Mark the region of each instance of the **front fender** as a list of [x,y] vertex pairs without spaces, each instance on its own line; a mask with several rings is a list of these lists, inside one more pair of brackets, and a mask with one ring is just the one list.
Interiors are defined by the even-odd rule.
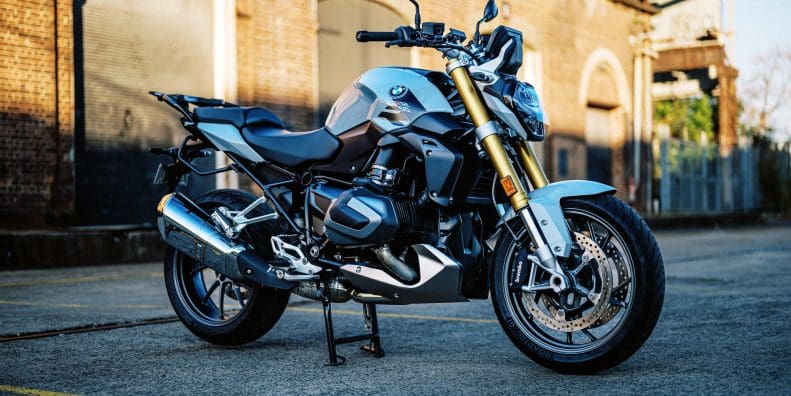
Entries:
[[582,180],[569,180],[552,183],[528,193],[529,205],[549,245],[556,256],[566,257],[570,255],[572,242],[571,235],[566,224],[560,201],[566,198],[579,197],[590,197],[605,194],[612,194],[617,191],[614,187],[597,182]]

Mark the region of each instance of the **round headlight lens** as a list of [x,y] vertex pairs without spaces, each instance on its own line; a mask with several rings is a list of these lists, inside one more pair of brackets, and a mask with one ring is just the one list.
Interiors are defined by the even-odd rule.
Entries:
[[532,85],[522,82],[517,82],[514,86],[514,90],[511,96],[511,100],[514,111],[528,135],[528,140],[532,140],[539,141],[544,139],[548,126],[548,119],[542,107],[537,93]]

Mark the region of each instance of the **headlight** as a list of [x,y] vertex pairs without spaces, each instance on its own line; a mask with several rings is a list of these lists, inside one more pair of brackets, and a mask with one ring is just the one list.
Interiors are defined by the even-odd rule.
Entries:
[[536,141],[540,141],[544,139],[549,126],[548,118],[541,105],[537,93],[532,85],[514,79],[510,85],[505,91],[504,100],[511,108],[514,113],[527,133],[527,140]]

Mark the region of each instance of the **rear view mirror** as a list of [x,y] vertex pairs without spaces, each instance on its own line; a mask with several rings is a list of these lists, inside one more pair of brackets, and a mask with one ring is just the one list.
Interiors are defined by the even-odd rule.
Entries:
[[484,11],[484,15],[482,19],[477,22],[476,26],[476,30],[474,38],[474,42],[479,42],[480,38],[480,24],[484,22],[488,22],[494,19],[498,14],[499,10],[496,4],[495,0],[489,0],[486,5]]
[[486,23],[494,19],[498,15],[499,11],[499,10],[496,4],[495,0],[489,0],[485,6],[483,19]]

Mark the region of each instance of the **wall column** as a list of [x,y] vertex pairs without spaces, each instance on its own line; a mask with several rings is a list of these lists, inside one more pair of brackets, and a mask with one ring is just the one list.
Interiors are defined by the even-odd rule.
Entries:
[[[233,103],[237,102],[237,73],[236,50],[236,0],[213,0],[213,37],[214,97]],[[239,175],[235,172],[223,172],[215,176],[216,188],[220,189],[227,188],[239,188]],[[220,168],[229,164],[230,160],[220,152],[216,152],[215,157],[215,167]]]

